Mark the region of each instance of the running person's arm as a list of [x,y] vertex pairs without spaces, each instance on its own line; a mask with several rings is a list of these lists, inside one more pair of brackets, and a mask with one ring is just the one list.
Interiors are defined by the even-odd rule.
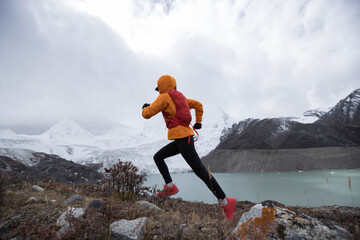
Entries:
[[202,120],[203,110],[203,105],[198,101],[191,99],[187,99],[189,104],[190,109],[195,109],[195,117],[196,119],[195,123],[197,123],[201,124]]
[[165,94],[160,94],[154,102],[150,104],[150,106],[144,108],[142,112],[142,116],[146,119],[148,119],[155,115],[164,109],[165,109],[167,103],[164,98],[166,97]]

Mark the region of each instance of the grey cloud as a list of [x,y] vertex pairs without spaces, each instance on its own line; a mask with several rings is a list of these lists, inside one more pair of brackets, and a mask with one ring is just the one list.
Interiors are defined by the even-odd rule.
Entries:
[[51,11],[36,2],[21,5],[22,1],[7,1],[3,10],[7,14],[2,16],[1,37],[1,49],[0,82],[1,86],[0,95],[1,102],[9,102],[9,104],[1,104],[0,110],[6,117],[2,118],[0,125],[15,126],[35,126],[39,128],[49,127],[53,123],[65,117],[69,117],[96,127],[108,126],[120,120],[131,119],[135,114],[139,115],[139,111],[142,102],[132,99],[134,95],[142,92],[144,87],[154,87],[154,83],[148,84],[146,71],[152,69],[152,64],[136,57],[125,45],[121,38],[98,19],[63,8],[50,6]]
[[[360,2],[347,0],[329,3],[316,1],[285,2],[281,1],[270,2],[264,1],[232,2],[232,11],[238,11],[235,26],[223,26],[224,33],[212,32],[210,37],[197,32],[182,36],[175,43],[171,50],[157,57],[134,53],[120,36],[98,18],[66,7],[56,1],[37,1],[1,0],[0,5],[0,128],[9,128],[22,132],[39,133],[63,118],[72,118],[88,129],[101,132],[117,122],[132,122],[141,121],[141,107],[143,103],[152,101],[158,96],[154,90],[158,77],[164,74],[172,74],[178,81],[179,88],[189,97],[200,100],[207,108],[220,106],[239,120],[250,117],[269,117],[298,115],[309,108],[331,106],[360,85],[360,52],[358,45],[360,38]],[[168,14],[172,14],[183,2],[160,0],[153,3],[163,4]],[[235,33],[234,45],[226,44],[227,34]],[[143,11],[138,1],[136,11]],[[214,37],[220,34],[223,39]]]

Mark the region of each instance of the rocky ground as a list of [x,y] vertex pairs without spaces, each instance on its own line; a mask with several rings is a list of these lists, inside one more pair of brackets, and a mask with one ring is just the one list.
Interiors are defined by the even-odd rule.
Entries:
[[[119,196],[105,197],[102,191],[91,186],[69,186],[64,184],[39,182],[38,185],[44,188],[44,192],[32,189],[32,184],[13,185],[9,188],[3,189],[0,210],[0,239],[55,239],[55,233],[61,228],[56,225],[57,218],[69,207],[63,202],[71,196],[78,194],[85,196],[83,200],[72,204],[73,206],[87,208],[90,202],[95,199],[99,199],[108,205],[106,214],[103,218],[104,222],[111,222],[118,219],[134,219],[142,217],[148,217],[144,232],[144,239],[226,239],[236,226],[243,213],[247,212],[256,203],[240,201],[237,205],[237,210],[233,221],[226,222],[224,216],[220,214],[220,207],[215,204],[189,202],[174,198],[161,200],[150,196],[151,194],[139,196],[136,200],[143,199],[159,206],[161,210],[152,210],[138,205],[132,200],[122,201]],[[360,208],[332,206],[324,207],[289,207],[323,221],[328,221],[336,224],[348,230],[356,239],[360,239],[358,228],[360,217]],[[101,223],[92,220],[89,216],[78,221],[73,224],[89,234],[93,233],[96,239],[106,239],[105,235],[101,235],[98,230]],[[84,233],[79,232],[64,236],[62,239],[77,239],[81,236],[85,237]]]

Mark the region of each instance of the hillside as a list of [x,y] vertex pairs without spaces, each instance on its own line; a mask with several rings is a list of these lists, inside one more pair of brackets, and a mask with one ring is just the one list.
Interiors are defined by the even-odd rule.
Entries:
[[272,119],[248,119],[240,122],[229,129],[227,131],[221,138],[221,142],[217,145],[216,149],[229,149],[233,150],[244,149],[295,149],[308,148],[331,147],[355,147],[360,146],[360,128],[355,126],[335,126],[316,123],[310,124],[304,124],[284,118],[276,118]]
[[71,185],[74,184],[96,183],[102,179],[103,175],[98,172],[99,166],[100,165],[88,166],[81,165],[61,158],[56,155],[51,155],[43,153],[33,153],[31,159],[33,165],[29,166],[5,156],[0,156],[0,170],[12,177],[16,177],[24,181],[36,182],[37,181],[44,181],[45,179]]

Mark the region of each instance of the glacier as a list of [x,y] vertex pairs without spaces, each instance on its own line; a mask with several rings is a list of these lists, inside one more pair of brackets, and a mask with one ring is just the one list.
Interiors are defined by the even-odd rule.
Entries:
[[[101,164],[101,169],[110,167],[120,159],[122,161],[130,161],[141,170],[149,174],[155,174],[159,173],[157,168],[153,160],[153,155],[161,148],[170,142],[167,138],[167,132],[163,118],[159,115],[149,120],[145,120],[140,124],[136,125],[130,124],[115,124],[109,131],[102,135],[95,135],[83,128],[76,122],[70,119],[64,119],[57,123],[40,135],[35,135],[17,134],[8,129],[0,131],[0,155],[6,156],[30,166],[36,164],[33,159],[32,152],[41,152],[58,155],[62,158],[84,165],[95,164]],[[194,143],[200,157],[204,156],[214,149],[220,141],[223,130],[229,128],[237,121],[220,108],[218,108],[205,113],[203,117],[203,128],[198,131],[200,135],[199,139]],[[170,172],[183,172],[190,171],[190,168],[180,155],[166,159]]]

